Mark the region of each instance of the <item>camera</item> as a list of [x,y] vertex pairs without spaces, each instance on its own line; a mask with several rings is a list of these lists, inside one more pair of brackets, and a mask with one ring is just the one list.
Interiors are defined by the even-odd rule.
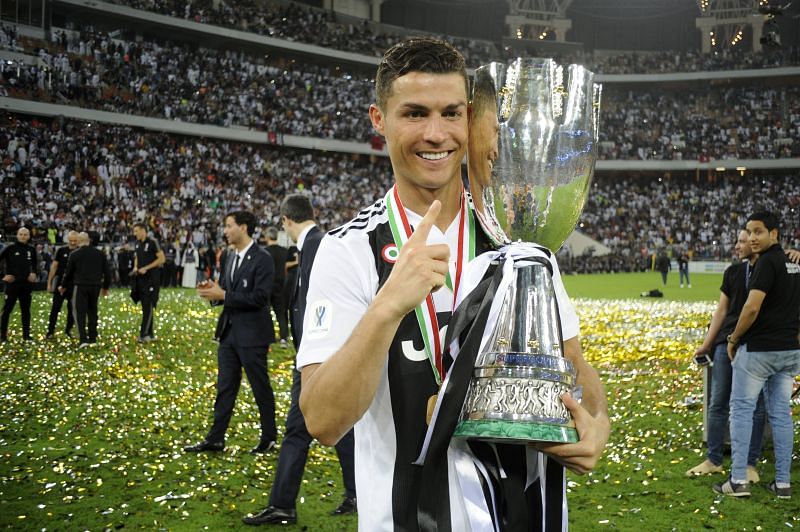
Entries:
[[713,362],[711,358],[708,354],[704,353],[699,355],[694,356],[694,362],[700,366],[713,366]]

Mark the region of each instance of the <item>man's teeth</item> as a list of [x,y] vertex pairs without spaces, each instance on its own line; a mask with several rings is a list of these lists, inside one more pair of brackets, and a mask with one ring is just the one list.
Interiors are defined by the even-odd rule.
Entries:
[[427,160],[439,160],[444,158],[450,153],[445,151],[445,152],[432,153],[428,152],[422,152],[418,154],[422,157]]

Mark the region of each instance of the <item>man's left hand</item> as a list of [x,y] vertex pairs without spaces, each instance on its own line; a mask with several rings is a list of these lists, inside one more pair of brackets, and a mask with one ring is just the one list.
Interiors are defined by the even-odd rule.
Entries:
[[29,283],[35,283],[37,279],[37,275],[34,273],[30,273],[27,279]]
[[728,357],[730,361],[733,361],[736,355],[736,351],[738,345],[730,342],[728,342],[727,345],[727,351]]
[[578,402],[569,394],[563,394],[561,399],[572,415],[579,437],[579,442],[566,444],[562,443],[538,443],[534,445],[538,450],[544,452],[575,473],[583,475],[594,469],[604,450],[610,434],[610,423],[605,414],[592,415]]
[[200,297],[209,301],[219,301],[224,300],[225,293],[214,280],[209,280],[198,286],[197,290]]

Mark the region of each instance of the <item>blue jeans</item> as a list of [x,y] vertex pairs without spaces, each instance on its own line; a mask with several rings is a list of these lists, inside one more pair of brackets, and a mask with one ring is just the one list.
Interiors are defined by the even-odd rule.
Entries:
[[[713,356],[711,387],[708,409],[707,459],[716,465],[722,465],[725,430],[729,422],[729,409],[731,397],[732,377],[732,366],[727,354],[727,348],[725,342],[716,346]],[[757,405],[752,418],[752,431],[747,458],[747,465],[755,465],[760,457],[761,453],[766,412],[762,393],[758,397]]]
[[731,434],[733,463],[730,477],[735,481],[742,481],[746,479],[746,449],[750,441],[753,422],[753,413],[759,393],[764,390],[772,433],[775,458],[775,482],[790,483],[790,475],[793,440],[793,428],[790,402],[793,386],[794,376],[800,373],[800,350],[794,350],[763,352],[749,352],[746,345],[741,345],[738,350],[733,362],[733,380],[731,402]]
[[686,284],[690,284],[689,276],[689,272],[688,269],[684,270],[683,269],[679,269],[679,280],[680,284],[683,284],[685,279]]

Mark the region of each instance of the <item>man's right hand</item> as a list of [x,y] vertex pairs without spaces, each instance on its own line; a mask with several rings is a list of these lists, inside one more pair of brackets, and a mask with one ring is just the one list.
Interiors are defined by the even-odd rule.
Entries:
[[695,352],[692,358],[695,358],[701,355],[706,354],[711,354],[711,348],[706,346],[702,345]]
[[449,269],[449,247],[445,244],[427,245],[428,236],[441,210],[441,202],[435,199],[414,232],[403,247],[388,279],[376,296],[376,301],[384,305],[397,317],[402,317],[419,305],[430,293],[437,290],[443,286]]
[[15,282],[16,279],[14,275],[8,274],[2,278],[3,281],[7,283],[11,283]]

